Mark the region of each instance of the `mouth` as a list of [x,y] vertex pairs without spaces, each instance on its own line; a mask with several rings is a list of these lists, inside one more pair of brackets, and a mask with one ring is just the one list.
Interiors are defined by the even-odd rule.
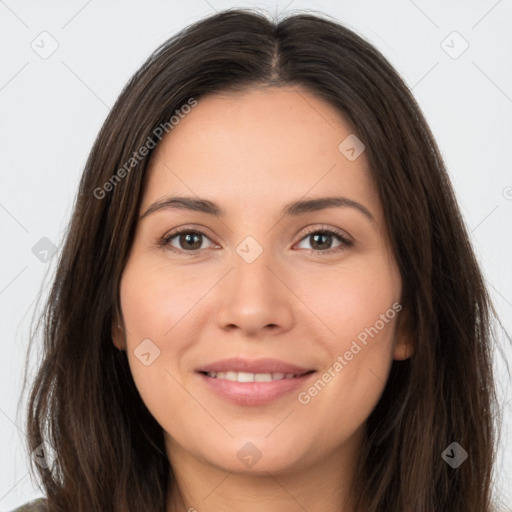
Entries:
[[217,361],[200,367],[195,370],[198,372],[203,373],[214,378],[222,378],[228,380],[238,380],[238,377],[249,380],[240,380],[240,382],[249,382],[256,381],[267,382],[271,380],[277,379],[299,377],[306,373],[314,370],[314,368],[300,366],[281,360],[268,358],[248,359],[238,356]]
[[313,375],[317,373],[315,369],[307,369],[281,361],[268,359],[252,360],[247,360],[240,358],[233,358],[214,363],[195,370],[206,390],[223,399],[240,406],[262,406],[290,396],[294,390],[306,385]]
[[276,403],[280,400],[292,399],[301,387],[305,387],[317,372],[313,370],[294,373],[273,372],[261,373],[227,371],[217,372],[197,371],[196,373],[205,389],[214,396],[238,406],[262,406]]
[[280,372],[268,373],[259,373],[230,371],[214,372],[198,371],[202,374],[210,378],[227,380],[227,381],[244,383],[257,382],[270,382],[278,380],[292,379],[301,377],[316,372],[314,370],[304,372],[295,374],[296,373],[284,373]]

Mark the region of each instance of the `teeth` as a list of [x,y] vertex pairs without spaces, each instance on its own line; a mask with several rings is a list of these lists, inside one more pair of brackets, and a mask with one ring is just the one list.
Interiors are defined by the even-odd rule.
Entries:
[[291,373],[287,374],[281,373],[261,373],[239,372],[229,371],[227,372],[210,372],[207,374],[209,377],[222,379],[231,381],[244,382],[269,382],[274,380],[278,380],[294,378],[296,376]]

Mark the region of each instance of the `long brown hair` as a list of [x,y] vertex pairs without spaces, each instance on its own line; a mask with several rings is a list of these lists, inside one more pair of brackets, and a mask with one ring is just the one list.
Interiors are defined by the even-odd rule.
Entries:
[[[56,450],[48,468],[33,463],[42,483],[51,512],[164,512],[171,475],[162,429],[143,404],[133,381],[125,352],[116,349],[110,336],[120,316],[119,283],[132,241],[152,148],[143,155],[139,150],[151,140],[156,146],[159,130],[183,105],[215,92],[240,91],[257,85],[299,86],[329,103],[349,122],[366,147],[365,154],[383,206],[389,237],[403,282],[402,303],[409,316],[416,351],[408,361],[394,361],[384,393],[367,422],[367,437],[360,459],[356,490],[358,512],[490,512],[499,413],[492,370],[493,319],[497,318],[478,265],[438,147],[416,101],[399,75],[378,51],[358,35],[327,16],[301,13],[273,21],[258,12],[237,9],[220,12],[188,27],[158,48],[126,85],[104,123],[87,160],[51,291],[45,306],[41,363],[31,387],[27,417],[28,447],[31,453],[44,442]],[[468,460],[453,469],[440,455],[455,441],[468,453]]]

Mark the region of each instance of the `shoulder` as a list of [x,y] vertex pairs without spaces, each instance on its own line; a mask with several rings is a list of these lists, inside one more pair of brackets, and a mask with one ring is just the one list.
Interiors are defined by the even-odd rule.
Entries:
[[47,500],[44,498],[39,498],[27,503],[20,507],[11,512],[47,512]]

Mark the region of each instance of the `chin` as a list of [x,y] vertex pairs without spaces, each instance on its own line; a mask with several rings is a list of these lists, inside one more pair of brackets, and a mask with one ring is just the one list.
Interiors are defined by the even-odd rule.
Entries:
[[208,453],[204,453],[204,444],[202,448],[201,457],[220,469],[240,474],[268,476],[268,472],[273,474],[287,472],[297,467],[304,455],[304,445],[300,443],[294,443],[288,436],[288,442],[283,441],[285,436],[278,436],[275,432],[270,435],[266,432],[259,435],[235,437],[226,443],[217,443]]

